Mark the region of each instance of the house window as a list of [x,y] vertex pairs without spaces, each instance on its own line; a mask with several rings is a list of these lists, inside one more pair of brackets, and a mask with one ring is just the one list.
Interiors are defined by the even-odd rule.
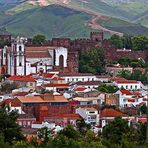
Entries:
[[126,89],[128,89],[128,85],[126,85]]
[[76,81],[78,81],[78,78],[76,78]]
[[130,87],[132,90],[132,85]]
[[19,66],[22,66],[22,63],[20,61]]
[[69,78],[67,80],[69,83]]
[[137,85],[135,85],[135,89],[137,89]]
[[84,81],[84,78],[82,78],[82,81]]

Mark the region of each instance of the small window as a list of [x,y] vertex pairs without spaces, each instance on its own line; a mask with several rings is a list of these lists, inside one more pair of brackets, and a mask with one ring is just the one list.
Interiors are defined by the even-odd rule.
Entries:
[[132,90],[132,85],[130,87]]
[[126,85],[126,89],[128,89],[128,85]]
[[135,89],[137,89],[137,85],[135,85]]
[[22,63],[20,61],[19,66],[22,66]]
[[22,47],[20,45],[19,47],[19,51],[22,51]]

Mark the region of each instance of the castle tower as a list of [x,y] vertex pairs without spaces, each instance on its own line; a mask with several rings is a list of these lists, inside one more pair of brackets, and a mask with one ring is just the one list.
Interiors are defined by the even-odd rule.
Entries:
[[102,42],[104,38],[104,36],[103,32],[91,32],[90,35],[90,39],[93,41],[98,42]]
[[10,56],[10,64],[9,62],[10,68],[10,75],[26,75],[26,61],[25,50],[25,46],[23,42],[24,41],[20,39],[22,38],[17,38],[17,39],[13,44],[12,42],[12,46]]

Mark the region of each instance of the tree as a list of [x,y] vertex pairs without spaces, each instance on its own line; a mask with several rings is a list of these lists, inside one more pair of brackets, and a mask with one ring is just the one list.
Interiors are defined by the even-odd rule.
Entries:
[[123,44],[122,39],[120,36],[116,35],[112,35],[110,39],[111,45],[115,47],[116,48],[123,48]]
[[46,40],[46,37],[44,35],[38,34],[34,36],[33,39],[33,44],[40,45],[44,44]]
[[1,89],[0,88],[1,92],[7,93],[11,93],[12,91],[13,90],[17,88],[18,88],[18,84],[15,82],[11,83],[7,82],[4,82],[3,84],[2,82]]
[[16,141],[18,142],[14,142],[12,148],[35,148],[35,147],[24,141]]
[[59,135],[63,135],[70,139],[74,139],[77,140],[80,136],[79,132],[78,131],[74,129],[72,125],[69,125],[61,131],[60,130]]
[[129,79],[131,75],[131,73],[127,70],[122,70],[118,72],[118,76],[122,78]]
[[49,129],[46,127],[39,129],[38,132],[38,136],[42,142],[43,144],[47,144],[47,143],[53,136],[53,131]]
[[116,144],[120,144],[123,137],[123,135],[127,134],[130,130],[130,127],[128,125],[128,121],[124,120],[120,117],[116,117],[115,119],[103,128],[102,134],[103,138],[104,138],[110,142],[111,143]]
[[80,54],[79,65],[79,71],[83,73],[84,72],[88,72],[92,73],[97,74],[101,73],[104,69],[105,62],[104,58],[105,60],[104,49],[100,48],[94,48],[92,49],[91,49],[85,52],[83,52]]
[[21,133],[20,127],[19,126],[16,122],[16,121],[18,117],[18,116],[17,112],[13,111],[11,112],[7,112],[5,108],[0,108],[0,134],[1,132],[4,136],[5,143],[6,142],[12,143],[13,139],[14,141],[17,140],[22,140],[24,138],[22,134]]
[[87,131],[92,127],[90,126],[92,125],[85,123],[84,119],[80,119],[76,121],[76,127],[78,131],[79,131],[81,135],[85,135]]
[[108,93],[114,93],[118,91],[120,89],[116,86],[115,86],[103,84],[104,85],[100,85],[97,89],[101,92]]
[[148,50],[148,38],[144,36],[140,35],[141,36],[136,36],[132,38],[133,50]]
[[132,37],[130,35],[126,34],[124,34],[122,38],[123,46],[124,48],[128,49],[132,49]]

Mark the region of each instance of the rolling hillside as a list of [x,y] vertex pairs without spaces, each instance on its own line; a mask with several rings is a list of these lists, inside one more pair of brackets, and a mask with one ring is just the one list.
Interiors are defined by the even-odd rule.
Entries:
[[[140,8],[135,11],[139,12],[136,14],[127,8],[122,9],[121,5],[123,5],[122,0],[119,1],[122,3],[112,5],[106,0],[87,0],[82,2],[81,0],[45,0],[49,6],[40,6],[39,0],[36,5],[32,5],[29,0],[0,0],[0,3],[4,3],[0,7],[0,28],[5,27],[10,32],[15,35],[19,35],[32,36],[35,34],[40,33],[45,34],[48,38],[57,37],[88,37],[90,31],[95,30],[93,29],[100,30],[109,30],[110,33],[113,33],[110,30],[117,32],[126,33],[134,35],[142,34],[148,36],[148,29],[142,26],[143,25],[147,27],[147,14],[145,11],[147,7],[141,11]],[[94,24],[90,25],[94,17],[98,18]],[[101,19],[105,17],[107,18],[107,20]],[[135,10],[134,9],[136,5],[131,9]]]
[[32,36],[38,33],[45,34],[48,38],[57,37],[83,37],[87,37],[90,31],[90,29],[84,25],[90,18],[91,20],[91,16],[87,15],[87,14],[76,11],[66,8],[60,6],[52,5],[52,6],[36,8],[22,12],[12,16],[9,16],[2,21],[0,25],[7,28],[8,31],[13,33],[15,35],[19,35]]

